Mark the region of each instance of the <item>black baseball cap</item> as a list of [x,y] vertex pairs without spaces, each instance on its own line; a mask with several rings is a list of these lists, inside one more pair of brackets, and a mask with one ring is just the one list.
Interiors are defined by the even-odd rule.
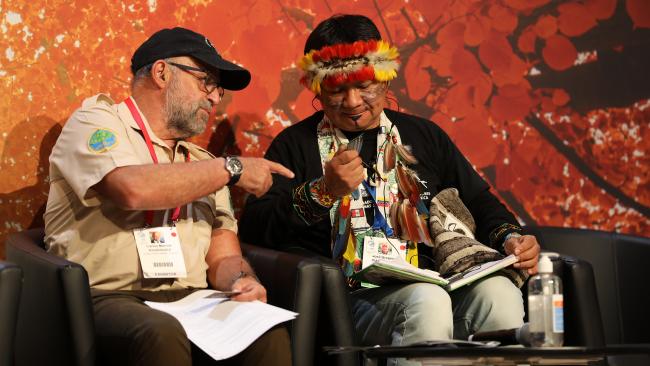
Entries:
[[140,68],[161,59],[179,56],[191,56],[213,71],[219,70],[220,84],[224,89],[233,90],[242,90],[249,84],[251,77],[250,72],[244,68],[222,58],[207,37],[185,28],[176,27],[169,29],[163,29],[155,33],[136,50],[131,59],[131,70],[134,74]]

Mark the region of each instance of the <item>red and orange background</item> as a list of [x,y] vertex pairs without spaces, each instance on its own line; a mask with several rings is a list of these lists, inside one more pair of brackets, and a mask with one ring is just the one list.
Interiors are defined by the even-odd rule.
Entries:
[[[312,113],[318,104],[312,104],[312,94],[299,85],[296,61],[301,55],[306,37],[318,22],[336,13],[360,13],[374,19],[385,39],[400,49],[402,64],[398,79],[391,84],[391,107],[432,119],[442,126],[523,223],[588,228],[650,236],[650,213],[649,168],[650,120],[650,2],[643,0],[443,0],[269,0],[213,1],[206,0],[42,1],[4,0],[0,6],[0,243],[8,233],[42,225],[41,211],[47,195],[48,155],[66,118],[87,97],[104,91],[118,101],[128,96],[130,58],[136,47],[155,31],[164,27],[183,26],[205,34],[225,57],[246,66],[254,75],[250,86],[242,92],[227,93],[206,133],[194,139],[217,155],[231,153],[260,157],[278,132]],[[241,210],[244,194],[235,191],[235,207]]]

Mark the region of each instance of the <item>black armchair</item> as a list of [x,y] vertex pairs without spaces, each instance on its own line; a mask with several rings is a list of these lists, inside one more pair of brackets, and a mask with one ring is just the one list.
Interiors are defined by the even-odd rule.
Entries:
[[[92,365],[96,363],[93,313],[87,274],[82,266],[46,252],[43,248],[43,229],[35,229],[11,235],[7,242],[7,258],[23,267],[25,276],[23,295],[21,299],[16,336],[16,365]],[[319,306],[322,274],[321,265],[315,261],[296,254],[284,253],[243,244],[242,248],[267,289],[269,303],[301,313],[291,324],[293,362],[295,366],[314,365],[315,332]],[[36,353],[34,344],[39,346]]]
[[[322,339],[319,346],[330,346],[334,345],[343,346],[348,346],[357,344],[352,325],[353,324],[350,299],[348,295],[349,291],[346,283],[343,279],[343,275],[339,265],[329,258],[321,258],[321,262],[323,274],[323,291],[324,303],[329,311],[325,313],[321,311],[320,320],[319,334],[324,333],[322,329],[325,325],[331,327],[331,335],[329,339]],[[359,365],[360,361],[358,355],[349,353],[337,355],[337,366],[354,366]]]
[[24,272],[24,283],[18,315],[18,325],[16,333],[15,357],[16,365],[94,365],[95,359],[94,322],[87,274],[82,266],[46,252],[43,248],[43,229],[36,229],[11,235],[7,241],[6,254],[8,259],[21,266]]
[[298,317],[291,323],[290,330],[292,346],[292,360],[294,366],[306,366],[315,364],[316,325],[318,320],[319,306],[322,282],[321,266],[317,261],[297,254],[286,253],[246,244],[242,244],[243,253],[255,270],[262,283],[267,289],[268,303],[299,313]]
[[21,268],[11,263],[0,261],[0,365],[12,365],[14,360],[14,343],[20,295],[22,283],[22,272]]
[[[650,307],[650,292],[646,281],[650,276],[650,238],[595,230],[540,226],[525,228],[528,232],[535,235],[544,249],[563,253],[585,259],[592,264],[597,292],[597,300],[586,300],[588,307],[581,305],[578,310],[568,308],[569,300],[566,295],[571,290],[565,290],[566,314],[565,321],[569,323],[571,317],[581,317],[585,314],[577,311],[596,312],[596,308],[601,309],[603,336],[604,343],[610,346],[630,344],[650,344],[650,317],[647,312]],[[609,356],[608,363],[612,366],[617,366],[650,365],[650,356],[646,355],[636,356]],[[580,319],[580,323],[588,337],[589,325],[585,323],[585,319]],[[598,322],[596,314],[590,314],[586,319]],[[576,281],[576,288],[583,290]],[[583,296],[576,293],[575,296]]]
[[602,231],[570,228],[538,226],[525,228],[528,232],[535,235],[544,249],[563,253],[584,259],[593,265],[598,301],[601,311],[606,344],[641,343],[650,343],[650,318],[647,313],[650,308],[650,292],[646,281],[650,276],[650,238],[639,237]]
[[[564,346],[601,347],[605,346],[605,340],[592,266],[589,262],[570,256],[562,255],[553,261],[554,272],[562,278],[564,301],[564,319],[565,325]],[[527,289],[522,289],[525,295]]]
[[[292,252],[282,252],[248,244],[241,244],[244,253],[267,289],[269,303],[298,312],[300,321],[292,322],[291,333],[294,366],[303,365],[323,365],[356,366],[360,363],[357,355],[350,353],[328,356],[322,347],[336,345],[355,345],[352,329],[352,318],[347,288],[338,265],[331,260],[297,248]],[[286,271],[286,268],[298,268],[298,271]],[[295,286],[286,286],[292,282]]]

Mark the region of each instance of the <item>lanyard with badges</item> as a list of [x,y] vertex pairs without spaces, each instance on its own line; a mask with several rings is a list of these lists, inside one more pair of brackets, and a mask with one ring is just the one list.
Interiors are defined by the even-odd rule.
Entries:
[[[377,139],[377,158],[375,180],[371,182],[362,181],[356,191],[336,202],[330,211],[330,217],[332,224],[332,252],[335,259],[339,260],[345,275],[349,277],[354,273],[377,261],[401,262],[410,257],[417,258],[417,247],[397,238],[390,238],[393,234],[393,229],[380,208],[391,207],[398,199],[398,190],[395,169],[384,169],[384,156],[387,146],[391,141],[396,144],[400,143],[399,133],[383,112],[380,117],[380,129]],[[338,145],[349,143],[347,137],[324,116],[317,129],[319,150],[323,167],[333,156]],[[374,208],[374,223],[369,223],[365,215],[357,214],[365,210],[363,196],[369,197]],[[417,260],[410,262],[417,266]]]
[[[180,215],[180,207],[176,207],[171,215],[172,226],[152,227],[154,214],[151,210],[145,211],[145,227],[133,230],[144,278],[185,278],[187,273],[178,232],[175,224]],[[143,120],[131,96],[124,101],[134,119],[141,130],[146,144],[154,164],[158,164],[158,160],[150,137]],[[185,161],[190,161],[189,152],[185,152]]]

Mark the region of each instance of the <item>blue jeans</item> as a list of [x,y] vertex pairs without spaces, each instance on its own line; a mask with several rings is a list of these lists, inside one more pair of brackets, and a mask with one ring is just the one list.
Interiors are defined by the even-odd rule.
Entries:
[[[467,339],[469,335],[479,331],[516,328],[523,324],[524,311],[522,293],[507,277],[496,275],[478,281],[449,293],[437,285],[422,283],[385,286],[377,288],[358,290],[352,293],[352,303],[356,334],[363,345],[406,345],[429,340],[460,339]],[[390,359],[387,364],[403,366],[418,365],[420,363],[403,359]]]

